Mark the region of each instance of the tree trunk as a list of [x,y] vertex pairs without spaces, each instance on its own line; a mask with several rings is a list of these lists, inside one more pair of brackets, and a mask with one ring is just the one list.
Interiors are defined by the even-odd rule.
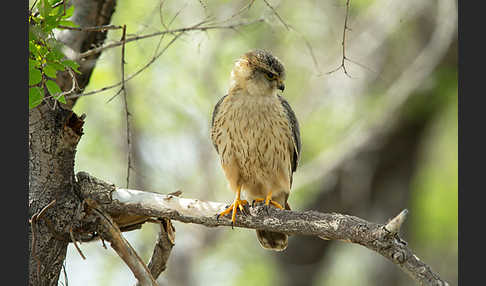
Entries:
[[[29,215],[31,219],[31,227],[28,232],[30,253],[29,262],[29,285],[57,285],[60,273],[66,254],[68,244],[71,240],[70,230],[76,226],[75,215],[80,202],[75,193],[74,160],[77,146],[82,134],[83,120],[70,110],[76,101],[70,101],[66,106],[55,105],[53,99],[45,99],[43,103],[29,111]],[[71,19],[81,27],[97,26],[109,24],[115,5],[115,0],[89,0],[85,1],[72,1],[75,6],[75,13]],[[73,31],[69,30],[58,33],[57,38],[63,42],[75,52],[82,52],[104,43],[106,32],[93,32]],[[99,53],[79,62],[81,74],[76,77],[79,86],[82,90],[88,83],[95,63]],[[67,72],[59,72],[56,80],[63,91],[71,89],[72,80]]]

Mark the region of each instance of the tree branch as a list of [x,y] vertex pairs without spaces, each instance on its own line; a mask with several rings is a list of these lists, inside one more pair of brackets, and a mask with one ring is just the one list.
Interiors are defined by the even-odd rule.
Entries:
[[128,242],[122,235],[120,230],[116,224],[110,216],[98,208],[98,205],[95,201],[87,199],[85,201],[88,205],[100,219],[99,231],[104,239],[110,242],[112,247],[132,271],[135,276],[142,286],[158,286],[155,280],[151,275],[149,270],[142,260]]
[[[158,238],[150,261],[148,265],[148,268],[154,279],[157,279],[160,274],[166,269],[166,265],[172,249],[175,244],[175,231],[173,226],[170,220],[164,218],[156,221],[160,226],[160,230]],[[140,282],[135,285],[140,286]]]
[[[238,27],[245,26],[260,22],[263,22],[263,19],[258,19],[253,21],[237,23],[229,25],[220,25],[216,24],[212,25],[202,26],[200,25],[208,23],[204,21],[192,26],[188,27],[181,28],[161,31],[149,34],[130,37],[125,40],[125,43],[129,43],[133,41],[137,41],[143,39],[154,37],[166,34],[172,34],[184,32],[195,31],[204,31],[216,29],[234,29]],[[79,59],[87,57],[98,54],[107,49],[108,49],[123,45],[124,43],[122,40],[117,42],[111,43],[106,45],[91,49],[77,55],[76,59]]]
[[[372,223],[357,217],[335,213],[322,213],[314,211],[298,211],[278,210],[260,205],[253,207],[246,207],[247,215],[238,215],[234,226],[251,229],[258,229],[281,232],[291,235],[311,235],[327,240],[339,240],[359,244],[380,254],[394,263],[421,285],[450,285],[437,275],[407,247],[407,243],[398,236],[398,227],[392,227],[392,233],[382,224]],[[217,214],[228,206],[224,203],[205,201],[194,199],[181,198],[171,195],[165,195],[135,190],[117,188],[113,185],[97,179],[84,172],[79,172],[77,176],[81,194],[85,199],[89,198],[99,202],[104,211],[115,216],[122,214],[129,214],[138,217],[142,216],[173,219],[186,223],[194,223],[212,227],[232,225],[231,219],[227,217],[217,218]],[[403,212],[396,218],[392,219],[388,225],[398,225],[392,222],[401,221],[403,216]]]

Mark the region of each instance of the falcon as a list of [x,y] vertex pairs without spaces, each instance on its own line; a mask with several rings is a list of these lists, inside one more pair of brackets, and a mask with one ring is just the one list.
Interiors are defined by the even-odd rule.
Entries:
[[[301,144],[299,125],[295,115],[289,104],[277,91],[284,91],[285,69],[282,63],[268,51],[258,49],[243,54],[234,64],[230,78],[230,85],[228,93],[219,100],[215,106],[212,114],[211,139],[220,158],[220,162],[230,189],[235,192],[235,197],[233,202],[227,209],[220,213],[218,217],[231,213],[232,224],[234,224],[238,210],[243,213],[244,207],[249,202],[261,202],[268,206],[291,210],[287,202],[292,184],[292,177],[297,167],[300,156]],[[263,248],[279,251],[285,250],[288,243],[288,236],[283,233],[274,232],[263,230],[256,230],[258,240]],[[241,200],[242,191],[248,200]]]

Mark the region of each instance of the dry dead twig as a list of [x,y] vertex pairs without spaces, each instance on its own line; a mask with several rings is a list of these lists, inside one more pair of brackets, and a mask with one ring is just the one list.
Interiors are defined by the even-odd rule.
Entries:
[[126,125],[127,151],[127,169],[126,186],[128,189],[130,180],[131,161],[132,153],[131,142],[130,113],[128,107],[127,93],[125,83],[125,63],[126,65],[125,56],[126,30],[126,25],[123,25],[123,28],[121,42],[123,43],[122,47],[121,56],[121,87],[119,91],[115,96],[110,99],[110,100],[117,96],[121,92],[123,92],[123,101],[125,113]]
[[84,254],[82,252],[77,243],[77,241],[74,236],[72,228],[70,228],[70,231],[69,231],[71,239],[74,245],[80,256],[81,256],[83,260],[86,260],[86,258]]
[[57,28],[62,29],[73,30],[77,31],[92,32],[100,32],[110,30],[114,30],[123,29],[123,27],[122,26],[114,25],[107,25],[88,27],[73,27],[61,25],[58,25]]
[[[237,27],[246,26],[259,22],[263,22],[263,19],[256,19],[258,20],[227,25],[220,25],[216,24],[203,26],[206,22],[206,20],[192,26],[188,27],[181,28],[156,32],[150,34],[131,37],[127,38],[125,42],[128,43],[133,41],[137,41],[143,39],[154,37],[165,34],[174,34],[183,32],[196,31],[204,31],[218,29],[232,29]],[[123,42],[119,41],[110,44],[104,45],[100,47],[89,50],[78,55],[77,58],[78,59],[84,58],[92,55],[97,54],[107,49],[113,48],[118,46],[122,46]]]
[[97,215],[100,220],[100,228],[99,232],[104,239],[110,242],[111,247],[114,249],[131,270],[136,278],[142,286],[158,286],[155,280],[151,275],[149,270],[142,260],[126,239],[122,235],[120,230],[116,224],[106,212],[99,208],[98,204],[93,199],[86,199],[85,202],[90,208]]
[[276,10],[267,0],[263,0],[266,5],[271,9],[274,14],[287,30],[295,32],[303,41],[311,56],[314,66],[318,73],[317,76],[320,76],[322,73],[319,67],[318,61],[313,48],[311,44],[307,38],[300,32],[291,25],[285,22],[278,12]]
[[342,68],[345,74],[346,75],[351,78],[346,68],[345,61],[349,59],[346,56],[346,31],[351,30],[348,25],[349,11],[350,4],[349,6],[349,4],[350,0],[346,0],[346,4],[345,17],[343,30],[342,43],[341,42],[342,48],[342,58],[341,65],[325,74],[329,74],[333,73]]
[[[154,279],[157,279],[162,272],[165,271],[168,260],[172,249],[175,244],[175,230],[170,220],[171,219],[162,218],[157,220],[148,220],[149,222],[153,222],[159,224],[160,230],[153,252],[152,256],[148,265],[148,267]],[[141,284],[137,283],[136,285],[138,286]]]
[[55,198],[53,201],[52,201],[43,208],[37,213],[33,215],[29,221],[31,225],[32,242],[31,249],[31,254],[37,262],[37,277],[39,280],[40,272],[41,262],[37,255],[36,250],[36,225],[39,219],[43,218],[43,217],[46,211],[53,206],[56,202]]
[[[132,37],[125,40],[125,43],[146,38],[167,34],[174,34],[173,39],[166,45],[162,51],[150,59],[147,64],[131,75],[127,77],[124,82],[126,82],[134,78],[146,69],[162,55],[180,36],[189,31],[204,31],[216,29],[235,29],[239,27],[246,26],[263,21],[263,19],[256,19],[258,20],[227,25],[205,25],[207,20],[202,21],[192,26],[184,28],[156,32],[148,35]],[[88,96],[106,91],[122,85],[122,81],[117,83],[97,90],[68,96],[66,99],[72,99],[84,96]],[[90,50],[80,55],[80,57],[83,57],[101,52],[105,49],[111,48],[122,45],[124,42],[118,42]]]

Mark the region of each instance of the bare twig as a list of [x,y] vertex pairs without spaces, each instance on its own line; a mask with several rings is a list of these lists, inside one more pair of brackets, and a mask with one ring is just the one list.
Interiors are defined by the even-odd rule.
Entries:
[[126,31],[126,25],[124,25],[122,35],[121,41],[123,42],[121,54],[121,89],[120,89],[123,93],[123,98],[126,121],[126,126],[127,148],[128,148],[127,155],[127,172],[126,183],[127,189],[129,186],[130,175],[131,165],[131,143],[130,120],[130,113],[128,108],[127,93],[125,83],[125,53]]
[[378,141],[397,124],[398,119],[397,114],[411,96],[422,96],[422,94],[412,93],[432,72],[439,63],[453,39],[455,28],[455,23],[454,19],[446,23],[441,21],[446,17],[450,17],[458,14],[446,14],[456,8],[454,0],[438,1],[435,29],[428,44],[423,49],[420,53],[410,64],[384,93],[383,98],[388,99],[383,108],[384,113],[373,120],[369,121],[362,121],[358,122],[343,140],[333,148],[323,151],[308,163],[301,166],[300,171],[295,174],[294,184],[294,188],[298,189],[310,184],[329,175],[346,161],[371,145]]
[[62,0],[63,1],[60,1],[56,3],[51,7],[54,8],[55,8],[61,5],[65,5],[64,6],[66,5],[66,1]]
[[349,8],[349,4],[350,0],[346,0],[345,20],[344,23],[342,41],[342,58],[341,65],[325,74],[329,74],[333,73],[342,68],[345,74],[346,75],[351,78],[351,77],[347,71],[345,63],[346,59],[347,61],[346,52],[346,44],[345,46],[346,38],[346,30],[350,30],[348,26]]
[[[165,1],[161,1],[160,6],[160,12],[159,10],[160,16],[160,21],[163,26],[166,30],[169,30],[169,28],[173,22],[181,12],[187,5],[187,4],[176,12],[170,21],[168,25],[166,24],[165,23],[163,19],[162,12],[163,3],[165,3]],[[159,39],[159,41],[156,48],[154,52],[154,58],[158,54],[162,41],[167,34],[162,34]],[[170,34],[176,36],[175,33],[172,33]]]
[[[56,198],[44,207],[38,213],[34,214],[30,220],[30,222],[34,228],[38,221],[42,219],[46,224],[46,225],[55,238],[61,241],[65,240],[64,239],[55,229],[52,223],[49,219],[45,218],[44,216],[47,210],[55,205],[56,201]],[[32,253],[35,254],[35,249],[33,249]],[[35,237],[33,237],[34,241]]]
[[29,10],[29,15],[32,15],[33,12],[32,12],[34,8],[37,3],[38,0],[35,0],[31,6]]
[[[232,29],[237,27],[246,26],[259,22],[263,22],[263,19],[259,19],[249,22],[244,22],[228,25],[212,25],[202,26],[206,21],[197,24],[189,27],[182,28],[162,31],[156,32],[150,34],[131,37],[126,39],[126,43],[139,40],[153,37],[165,34],[173,34],[182,32],[195,31],[204,31],[218,29]],[[109,44],[100,47],[92,49],[78,55],[77,58],[78,59],[84,58],[92,55],[97,54],[107,49],[113,48],[124,44],[120,41]]]
[[142,260],[126,239],[124,238],[119,229],[108,214],[99,208],[97,203],[90,199],[85,200],[85,202],[94,212],[100,218],[100,234],[108,241],[110,241],[111,246],[124,261],[131,270],[136,278],[142,286],[158,286],[155,280],[151,275],[149,270]]
[[70,231],[69,231],[71,239],[74,245],[80,256],[81,256],[84,261],[86,258],[79,247],[73,233],[72,228],[70,228]]
[[[55,98],[54,104],[52,108],[53,111],[57,105],[57,101],[63,96],[67,96],[71,94],[72,94],[78,90],[79,90],[79,87],[77,82],[76,77],[74,73],[70,67],[68,67],[67,70],[70,75],[72,79],[72,83],[71,88],[70,90],[66,91],[56,94],[52,94],[48,96],[43,97],[42,101],[44,101],[49,98]],[[66,97],[65,97],[66,99],[68,98]]]
[[[125,80],[113,85],[106,87],[102,88],[102,89],[78,95],[76,97],[89,95],[93,94],[113,88],[123,84],[129,80],[130,80],[138,75],[143,71],[146,69],[162,55],[167,49],[171,45],[183,34],[179,33],[169,42],[159,54],[155,55],[152,59],[148,61],[146,65],[145,65],[137,71],[128,77]],[[113,97],[108,100],[108,102],[109,102],[121,92],[121,88]]]
[[336,68],[326,73],[326,74],[330,74],[335,72],[341,69],[343,69],[345,75],[349,77],[350,78],[352,78],[348,71],[347,70],[346,65],[346,61],[349,62],[353,63],[364,69],[365,69],[374,73],[376,73],[377,72],[361,63],[360,63],[355,60],[350,59],[346,54],[346,42],[347,30],[351,31],[350,27],[348,26],[349,12],[350,4],[350,0],[347,0],[346,2],[345,19],[343,29],[342,44],[341,42],[342,48],[342,53],[341,64]]
[[106,25],[90,27],[73,27],[61,25],[60,25],[56,27],[60,29],[74,30],[76,31],[93,32],[100,32],[108,30],[112,30],[123,29],[123,27],[122,26],[114,25]]
[[31,249],[31,257],[32,257],[36,260],[37,264],[37,277],[36,275],[37,281],[39,281],[40,273],[40,268],[41,262],[36,253],[36,222],[38,214],[34,214],[31,218],[30,220],[31,228],[31,233],[32,237],[31,244],[32,244]]
[[52,201],[41,210],[38,214],[36,218],[36,220],[38,220],[42,218],[47,210],[48,209],[50,208],[56,203],[56,199],[55,199]]
[[[159,220],[148,220],[154,222],[160,225],[160,230],[157,241],[154,248],[152,256],[148,265],[148,267],[155,280],[164,271],[165,271],[168,259],[170,255],[172,249],[175,243],[175,231],[170,219],[163,218]],[[140,284],[137,282],[137,286]]]
[[[170,26],[177,17],[187,5],[187,3],[181,8],[176,12],[170,21],[168,25],[165,23],[162,12],[162,8],[165,1],[161,1],[160,3],[159,10],[160,21],[161,25],[166,29],[164,30],[169,30],[169,28]],[[160,47],[160,43],[163,38],[165,34],[163,34],[160,39],[162,39],[159,41],[159,45]],[[174,35],[174,33],[170,33],[173,35]]]
[[250,11],[249,10],[253,4],[254,4],[255,0],[250,0],[248,4],[247,4],[241,8],[235,13],[225,20],[224,20],[220,23],[223,23],[231,20],[235,18],[248,11]]
[[292,30],[294,32],[302,39],[305,44],[306,48],[309,50],[314,66],[318,73],[318,76],[322,75],[321,74],[320,68],[312,46],[306,37],[300,32],[292,26],[286,23],[280,15],[276,10],[267,0],[263,0],[265,3],[272,11],[278,19],[284,26],[288,31]]
[[269,4],[267,0],[263,0],[266,5],[271,9],[280,22],[284,25],[287,30],[290,30],[289,24],[288,26],[287,24],[275,9],[272,5]]
[[[127,42],[150,37],[167,34],[175,34],[174,38],[168,43],[160,53],[155,56],[145,65],[133,74],[125,78],[125,82],[131,80],[147,68],[161,56],[167,49],[170,46],[181,36],[188,31],[204,31],[212,29],[234,29],[238,27],[250,25],[258,22],[262,22],[264,19],[259,19],[254,21],[248,22],[229,25],[223,26],[225,25],[201,26],[202,24],[206,23],[206,20],[196,24],[190,27],[179,29],[170,30],[154,33],[149,35],[134,37],[136,38],[127,38],[125,42]],[[88,92],[72,95],[65,98],[69,99],[77,98],[79,97],[92,95],[112,89],[121,85],[123,82],[119,82],[112,85],[104,87],[100,89]],[[116,97],[120,91],[108,100],[109,101],[114,97]],[[109,47],[105,46],[107,48],[118,46],[120,45],[118,44]],[[100,52],[104,49],[102,49],[97,52]]]
[[41,262],[37,255],[36,250],[36,225],[38,220],[42,218],[47,210],[48,209],[52,207],[56,202],[55,198],[53,201],[52,201],[38,212],[38,213],[34,214],[29,221],[31,225],[32,243],[31,251],[31,255],[37,262],[37,279],[39,279],[40,275],[40,270]]
[[[59,2],[58,2],[51,6],[52,10],[53,9],[61,5],[64,5],[64,10],[65,8],[65,1],[63,0]],[[37,11],[33,14],[33,17],[37,17],[40,13],[41,12]],[[31,12],[34,7],[37,1],[38,0],[36,0],[33,5],[32,4],[31,10]],[[65,9],[64,11],[64,16],[65,14]]]

